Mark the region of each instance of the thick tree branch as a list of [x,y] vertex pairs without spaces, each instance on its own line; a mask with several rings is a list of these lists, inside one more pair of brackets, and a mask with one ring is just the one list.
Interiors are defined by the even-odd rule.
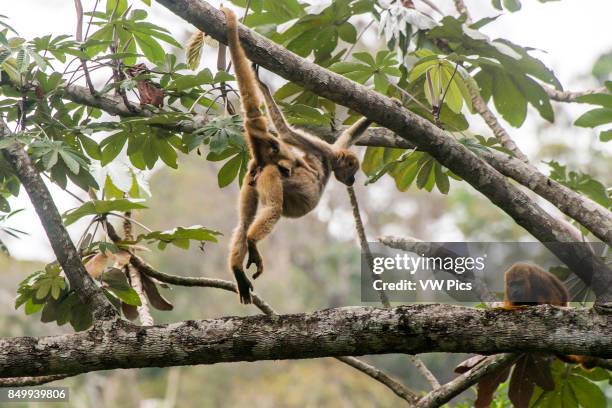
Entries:
[[165,325],[139,327],[122,320],[107,321],[87,331],[69,335],[46,337],[21,337],[0,339],[0,377],[15,377],[81,373],[90,371],[123,368],[160,367],[179,365],[210,364],[225,362],[351,356],[368,354],[441,352],[491,354],[506,352],[536,352],[560,354],[594,355],[604,358],[612,358],[612,342],[609,335],[612,324],[612,317],[598,314],[591,311],[561,308],[545,305],[518,311],[484,310],[447,305],[423,304],[386,309],[367,307],[349,307],[325,310],[307,314],[269,316],[227,317],[198,321],[193,320]]
[[[352,109],[395,132],[416,145],[420,149],[429,153],[442,164],[460,176],[513,218],[520,225],[542,242],[573,242],[573,236],[564,225],[548,214],[519,189],[463,145],[428,121],[399,106],[391,99],[319,66],[296,55],[241,25],[239,30],[242,44],[248,56],[252,61],[313,92]],[[161,4],[220,42],[226,43],[225,18],[221,12],[204,1],[186,0],[157,0]],[[591,270],[597,271],[593,277],[584,273],[584,262],[590,258],[589,250],[576,247],[576,251],[555,251],[556,255],[594,288],[599,302],[612,302],[612,275],[606,266],[594,260]]]
[[[117,316],[115,310],[87,273],[74,245],[63,224],[62,219],[44,182],[30,160],[29,156],[20,143],[17,142],[2,150],[4,157],[10,164],[26,191],[44,228],[55,255],[65,274],[70,284],[71,288],[75,290],[80,299],[83,303],[91,306],[96,319],[110,319]],[[0,139],[10,137],[10,131],[4,121],[0,119]]]
[[550,202],[566,215],[580,223],[600,239],[612,246],[612,212],[593,201],[587,197],[583,196],[543,174],[533,165],[521,161],[507,154],[493,149],[481,151],[480,155],[488,162],[495,163],[496,169],[506,176],[512,178]]

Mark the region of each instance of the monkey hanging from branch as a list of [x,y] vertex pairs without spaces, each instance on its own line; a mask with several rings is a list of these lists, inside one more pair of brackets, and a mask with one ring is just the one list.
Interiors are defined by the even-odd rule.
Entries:
[[[257,268],[253,278],[260,276],[264,270],[263,261],[256,244],[270,233],[281,216],[296,218],[304,216],[316,207],[332,172],[338,180],[349,187],[354,183],[359,164],[358,157],[348,149],[372,122],[363,117],[344,132],[334,144],[327,143],[317,137],[291,127],[285,119],[266,86],[258,81],[239,41],[237,17],[230,9],[222,8],[226,16],[228,43],[241,98],[246,141],[252,157],[240,191],[239,204],[239,222],[233,234],[230,246],[229,263],[237,284],[241,304],[251,303],[252,284],[246,275],[243,267],[244,259],[248,253],[247,270],[253,263]],[[268,114],[277,133],[277,138],[268,131],[268,122],[261,110],[260,90],[263,94]]]

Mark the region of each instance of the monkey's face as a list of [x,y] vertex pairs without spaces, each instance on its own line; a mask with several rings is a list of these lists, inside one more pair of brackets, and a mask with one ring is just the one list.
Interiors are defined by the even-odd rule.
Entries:
[[355,181],[355,175],[359,167],[359,162],[357,158],[351,151],[347,150],[341,150],[336,153],[335,162],[333,169],[336,179],[344,184],[348,186],[352,186]]
[[508,301],[515,305],[522,305],[529,304],[534,299],[531,299],[531,293],[530,286],[528,281],[522,277],[517,277],[518,279],[509,281],[506,285],[506,296]]

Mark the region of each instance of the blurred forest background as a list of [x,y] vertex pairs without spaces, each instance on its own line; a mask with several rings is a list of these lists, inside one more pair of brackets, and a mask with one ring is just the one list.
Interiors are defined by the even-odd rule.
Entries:
[[[162,369],[123,370],[85,374],[53,384],[71,387],[71,407],[241,407],[297,407],[344,406],[348,407],[397,406],[401,401],[380,384],[333,359],[244,363]],[[361,304],[359,296],[359,251],[346,189],[332,181],[316,211],[298,220],[284,220],[261,246],[262,253],[275,261],[268,261],[266,273],[255,283],[256,291],[281,313],[306,312],[329,307]],[[412,188],[406,192],[398,192],[392,179],[386,177],[364,188],[365,177],[360,173],[356,186],[369,239],[388,234],[416,237],[426,241],[520,241],[533,239],[500,210],[484,200],[465,183],[453,182],[448,196]],[[175,248],[144,254],[159,270],[178,275],[229,278],[226,263],[228,239],[236,221],[235,201],[238,191],[236,183],[220,190],[217,184],[218,166],[196,155],[179,156],[179,173],[166,167],[151,174],[150,183],[154,194],[148,202],[150,210],[135,215],[139,222],[157,229],[178,225],[201,224],[224,233],[218,244],[208,243],[202,251],[195,247],[186,252]],[[598,143],[594,130],[578,130],[571,126],[576,117],[574,106],[555,104],[555,127],[530,114],[527,120],[532,122],[517,131],[519,144],[524,143],[533,163],[554,159],[587,173],[607,185],[612,185],[612,173],[609,158],[595,153],[606,149],[593,149],[591,143]],[[27,275],[43,266],[42,262],[1,256],[0,263],[0,336],[45,335],[70,332],[72,328],[40,323],[38,314],[27,318],[22,310],[14,311],[15,292],[18,284]],[[255,314],[257,309],[241,306],[234,294],[214,289],[174,287],[163,292],[175,305],[173,312],[153,313],[156,323],[234,315]],[[609,49],[603,49],[586,64],[595,67],[577,72],[564,64],[571,64],[572,51],[551,65],[569,88],[587,89],[612,73],[612,40],[608,39]],[[598,7],[583,8],[584,2],[565,1],[546,5],[525,3],[521,18],[557,8],[580,6],[584,16],[575,15],[568,21],[543,21],[542,30],[573,30],[576,44],[566,44],[573,49],[589,39],[574,24],[589,24],[590,16],[598,13]],[[19,241],[8,239],[9,249],[24,258],[45,258],[44,249],[39,246],[46,239],[31,221],[32,211],[17,216],[11,224],[33,234]],[[427,389],[428,385],[405,355],[387,355],[365,358],[415,389]],[[451,368],[467,355],[432,354],[421,357],[443,383],[453,379]],[[155,4],[153,15],[156,23],[170,28],[184,44],[191,32],[176,18]],[[0,8],[23,35],[30,36],[20,17],[27,6],[5,7]],[[48,19],[51,8],[65,2],[29,0],[28,7],[36,3],[43,11],[36,11]],[[77,202],[57,189],[54,197],[60,197],[60,211],[75,206]],[[62,19],[73,18],[69,5],[55,10]],[[475,12],[491,3],[484,1],[469,2]],[[14,208],[29,208],[23,196]],[[365,36],[363,46],[380,40]],[[357,18],[354,24],[359,28],[368,23]],[[80,227],[77,223],[71,230],[77,236]],[[571,78],[563,78],[564,71],[574,73]],[[50,32],[55,29],[46,25],[41,32]],[[473,398],[474,393],[467,392],[461,398]],[[607,387],[608,398],[612,398],[612,387]],[[211,51],[211,64],[216,52]]]

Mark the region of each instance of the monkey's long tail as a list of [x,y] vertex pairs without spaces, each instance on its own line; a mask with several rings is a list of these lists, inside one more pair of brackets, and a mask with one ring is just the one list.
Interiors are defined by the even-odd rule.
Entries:
[[226,17],[228,40],[231,58],[234,68],[241,97],[242,106],[247,119],[251,119],[264,116],[260,110],[261,102],[258,91],[256,77],[251,67],[251,65],[240,43],[238,31],[238,22],[235,13],[231,10],[223,7],[221,9],[224,13]]

